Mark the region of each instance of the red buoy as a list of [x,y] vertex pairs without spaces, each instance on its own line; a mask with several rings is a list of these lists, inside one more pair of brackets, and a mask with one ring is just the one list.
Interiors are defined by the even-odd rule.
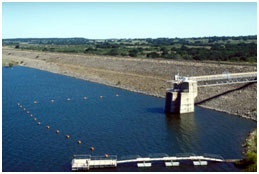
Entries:
[[35,104],[37,104],[37,101],[32,102]]
[[100,96],[101,100],[103,97],[104,96]]
[[69,139],[71,137],[68,135],[66,135],[66,138]]
[[52,99],[51,102],[52,103],[55,101]]
[[34,122],[35,121],[38,119],[34,118]]
[[23,108],[24,112],[26,109],[27,108]]
[[120,95],[116,94],[117,97]]
[[90,147],[90,150],[93,151],[94,151],[94,147]]
[[58,130],[56,130],[56,132],[58,135],[60,131]]
[[31,112],[28,111],[25,113],[29,114]]
[[41,125],[41,122],[38,122],[38,125]]
[[48,125],[45,127],[48,129],[50,129],[50,126]]
[[82,143],[79,139],[77,142],[78,144],[82,144]]
[[107,154],[104,155],[106,159],[107,158],[110,156]]
[[33,117],[33,114],[30,114],[30,117]]

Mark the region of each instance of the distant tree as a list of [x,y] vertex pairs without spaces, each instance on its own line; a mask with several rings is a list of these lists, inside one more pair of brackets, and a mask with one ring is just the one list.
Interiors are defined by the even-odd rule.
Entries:
[[136,49],[139,51],[137,52],[142,52],[143,50],[144,49],[140,47]]
[[86,48],[84,52],[88,52],[96,50],[91,46],[87,48]]
[[183,50],[188,50],[188,46],[187,48],[183,43],[180,49]]
[[137,49],[133,49],[129,51],[129,56],[133,57],[137,57],[138,51]]
[[128,56],[128,53],[127,52],[123,52],[122,51],[121,56]]
[[55,51],[55,47],[54,49],[53,47],[49,49],[49,51],[54,52]]
[[18,45],[15,46],[16,50],[17,49],[21,47]]
[[118,49],[111,49],[107,54],[112,56],[116,56],[120,54],[119,53]]
[[147,56],[149,58],[158,58],[159,56],[160,55],[156,52],[150,52],[152,53],[148,53]]
[[162,51],[162,56],[166,56],[169,52],[169,50],[165,47],[163,47],[159,50]]
[[194,42],[196,45],[201,44],[201,41],[196,41]]

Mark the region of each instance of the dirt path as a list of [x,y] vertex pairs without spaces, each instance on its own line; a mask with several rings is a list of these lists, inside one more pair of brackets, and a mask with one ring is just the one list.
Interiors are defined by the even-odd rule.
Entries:
[[[193,76],[219,74],[226,72],[235,73],[242,72],[257,71],[256,66],[238,65],[233,65],[206,63],[185,62],[181,61],[165,60],[126,58],[76,54],[52,53],[47,52],[25,51],[3,48],[2,52],[3,58],[16,61],[20,63],[20,65],[44,70],[55,73],[62,74],[77,78],[125,89],[132,91],[160,97],[165,97],[166,81],[172,79],[173,75],[178,73],[182,76]],[[255,120],[257,119],[257,85],[255,84],[244,86],[244,84],[237,85],[231,85],[216,87],[199,88],[198,95],[196,99],[197,102],[201,102],[201,106],[237,115]]]

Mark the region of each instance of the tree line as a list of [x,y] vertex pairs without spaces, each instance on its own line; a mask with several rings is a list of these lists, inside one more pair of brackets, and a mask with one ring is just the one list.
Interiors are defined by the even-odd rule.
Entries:
[[188,38],[160,38],[154,39],[150,38],[142,39],[102,39],[68,38],[42,38],[10,39],[2,39],[3,46],[11,46],[20,49],[27,49],[44,51],[59,52],[81,53],[88,54],[119,56],[126,56],[140,58],[160,58],[180,60],[191,60],[202,61],[206,60],[219,61],[257,62],[257,35],[253,36],[225,37],[210,37]]

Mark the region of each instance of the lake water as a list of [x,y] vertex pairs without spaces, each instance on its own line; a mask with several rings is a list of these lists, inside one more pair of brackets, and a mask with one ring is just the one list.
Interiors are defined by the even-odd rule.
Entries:
[[[108,154],[117,155],[118,159],[124,156],[133,155],[147,156],[152,153],[165,153],[169,155],[174,155],[178,153],[193,153],[200,155],[206,153],[217,154],[227,159],[242,158],[242,150],[241,146],[248,133],[256,127],[256,122],[235,116],[198,107],[194,108],[196,113],[180,115],[165,115],[163,111],[164,99],[144,95],[60,75],[34,69],[16,66],[11,68],[2,68],[3,75],[2,128],[2,166],[4,171],[71,171],[71,161],[74,154],[82,154],[101,155]],[[147,169],[140,169],[132,164],[120,166],[114,169],[96,169],[90,171],[240,171],[231,163],[210,163],[205,167],[195,167],[190,163],[186,162],[175,168],[167,168],[158,163]],[[38,119],[36,121],[18,107],[17,101]],[[95,148],[94,152],[89,151],[91,146]],[[82,144],[78,145],[77,140],[82,140]],[[64,138],[68,133],[71,139]],[[61,134],[55,133],[58,128]],[[51,129],[45,129],[48,124]],[[39,120],[41,125],[36,125]],[[87,96],[87,100],[82,99]],[[67,102],[67,98],[72,99]],[[37,104],[32,103],[37,100]],[[52,104],[51,99],[55,100]]]

